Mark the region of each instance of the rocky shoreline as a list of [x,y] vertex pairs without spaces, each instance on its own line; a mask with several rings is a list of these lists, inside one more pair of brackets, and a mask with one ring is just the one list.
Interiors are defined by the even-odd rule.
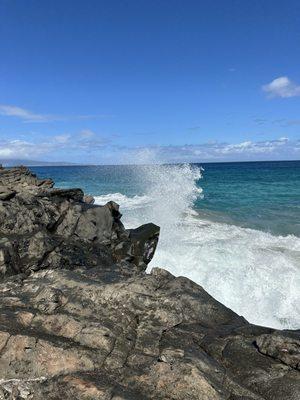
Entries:
[[159,238],[159,227],[150,223],[133,230],[126,230],[122,223],[118,204],[110,202],[103,206],[94,205],[92,196],[85,196],[81,189],[56,189],[51,179],[40,180],[25,167],[0,169],[0,399],[33,399],[174,400],[300,400],[300,331],[281,331],[249,324],[246,320],[212,298],[202,287],[183,277],[175,277],[165,270],[154,268],[149,275],[144,272],[152,258]]

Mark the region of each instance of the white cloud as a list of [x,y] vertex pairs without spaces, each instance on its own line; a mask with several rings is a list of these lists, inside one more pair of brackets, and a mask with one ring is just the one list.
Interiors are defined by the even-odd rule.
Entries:
[[44,122],[49,121],[50,117],[50,116],[45,115],[37,114],[25,109],[16,106],[4,105],[0,105],[0,114],[6,116],[12,117],[16,117],[28,122]]
[[267,93],[270,97],[276,97],[287,98],[291,97],[300,96],[300,85],[297,84],[292,81],[287,77],[286,76],[282,76],[275,79],[271,82],[267,84],[262,86],[262,90]]
[[224,154],[234,155],[235,154],[245,154],[249,155],[256,154],[268,154],[273,152],[279,147],[284,145],[288,143],[288,138],[283,137],[276,140],[268,141],[257,142],[247,141],[236,144],[232,144],[220,146],[216,151],[217,153]]
[[0,158],[7,159],[15,158],[34,159],[41,156],[52,155],[60,151],[63,158],[75,152],[80,152],[83,154],[94,152],[101,150],[110,143],[111,139],[104,137],[94,137],[94,135],[90,135],[82,136],[82,132],[72,135],[66,133],[50,137],[46,137],[42,140],[33,141],[16,139],[10,140],[9,139],[0,141]]
[[0,157],[5,159],[16,158],[33,158],[45,152],[45,146],[36,145],[36,144],[21,140],[12,140],[8,141],[2,141],[0,145]]
[[7,147],[3,147],[5,148],[0,148],[0,157],[3,157],[4,159],[9,158],[14,155],[12,154],[14,153],[12,149],[13,148]]

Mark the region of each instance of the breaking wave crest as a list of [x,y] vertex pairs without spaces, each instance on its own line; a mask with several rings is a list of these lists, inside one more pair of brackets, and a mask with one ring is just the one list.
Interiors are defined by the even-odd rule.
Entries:
[[201,214],[201,210],[196,211],[193,207],[195,200],[203,194],[197,183],[201,177],[201,169],[187,165],[155,165],[139,168],[137,172],[143,195],[130,197],[118,193],[96,196],[97,204],[103,204],[110,200],[114,200],[120,205],[126,227],[134,227],[150,221],[158,224],[161,228],[160,241],[155,255],[150,265],[150,269],[155,266],[167,269],[174,274],[188,277],[200,284],[214,297],[253,323],[280,328],[300,328],[300,238],[292,235],[286,236],[277,236],[257,230],[244,228],[230,224],[211,221]]

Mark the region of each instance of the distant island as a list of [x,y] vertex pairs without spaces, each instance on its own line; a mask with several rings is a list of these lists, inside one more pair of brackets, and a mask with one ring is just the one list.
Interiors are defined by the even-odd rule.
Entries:
[[26,166],[60,166],[77,165],[76,163],[64,162],[59,162],[41,161],[37,160],[21,159],[0,159],[0,164],[1,164],[6,167],[19,166],[21,165]]

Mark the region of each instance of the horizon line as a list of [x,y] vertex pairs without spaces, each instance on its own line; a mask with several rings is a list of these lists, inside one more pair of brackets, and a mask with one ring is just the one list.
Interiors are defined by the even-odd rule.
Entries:
[[[100,166],[128,166],[163,165],[169,165],[192,164],[217,164],[240,163],[251,163],[286,162],[300,162],[300,159],[281,159],[279,160],[244,160],[222,161],[202,161],[194,162],[190,161],[180,162],[163,162],[147,163],[141,164],[143,163],[135,164],[134,163],[128,164],[100,164],[90,163],[92,164],[85,163],[81,164],[68,162],[43,161],[37,162],[37,164],[32,163],[28,164],[14,164],[7,167],[16,167],[20,166],[33,167],[90,167],[95,166],[93,167]],[[0,165],[5,168],[6,166],[2,164],[13,160],[6,159],[8,160],[0,160]],[[50,165],[44,165],[48,163]],[[21,161],[26,161],[25,159]]]

